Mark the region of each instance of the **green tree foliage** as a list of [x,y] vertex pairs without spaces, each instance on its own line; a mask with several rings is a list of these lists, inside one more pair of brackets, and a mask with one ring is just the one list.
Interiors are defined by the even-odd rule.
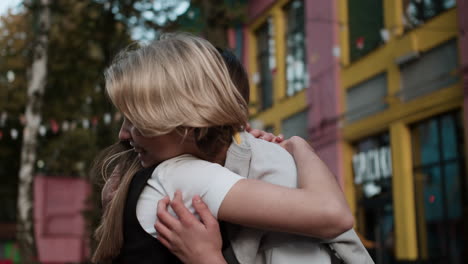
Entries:
[[[93,156],[89,151],[102,148],[115,140],[107,135],[97,140],[96,136],[116,132],[116,126],[105,126],[102,119],[105,113],[111,113],[113,110],[105,95],[103,79],[103,71],[118,51],[129,45],[131,41],[129,28],[123,22],[119,21],[111,10],[106,9],[104,5],[93,1],[82,1],[65,0],[54,1],[51,7],[52,25],[49,35],[49,52],[47,84],[42,115],[42,122],[48,129],[48,134],[41,138],[38,158],[42,158],[46,164],[43,173],[80,176],[86,170],[76,171],[73,166],[68,166],[73,162],[85,161],[88,165]],[[21,138],[13,140],[9,135],[11,129],[17,129],[20,137],[26,96],[26,73],[31,62],[32,32],[31,22],[34,6],[30,6],[17,14],[9,13],[1,17],[0,34],[0,53],[2,57],[0,61],[0,114],[7,113],[7,121],[1,129],[3,134],[0,147],[1,162],[0,172],[14,175],[18,167],[4,161],[3,157],[11,156],[18,160],[18,151],[11,155],[13,149],[19,149]],[[53,134],[50,129],[50,120],[60,125],[65,122],[81,121],[74,125],[84,131],[78,132],[59,131]],[[97,126],[90,125],[90,129],[82,128],[82,120],[88,120],[91,124],[93,119],[97,119]],[[72,148],[77,141],[77,149],[71,153],[64,148]],[[75,134],[79,139],[69,144],[70,138]],[[90,141],[89,145],[81,144],[83,137]],[[46,165],[63,161],[64,165]],[[6,146],[10,141],[15,144]],[[83,135],[85,130],[89,135]]]
[[[46,135],[38,135],[37,160],[39,165],[35,171],[47,175],[89,178],[88,171],[94,158],[99,151],[117,140],[117,132],[121,121],[113,118],[111,124],[104,124],[103,118],[108,112],[114,116],[115,111],[105,95],[103,72],[117,53],[131,43],[132,30],[138,29],[148,33],[147,39],[166,31],[189,31],[203,36],[218,46],[227,47],[226,28],[243,22],[244,7],[242,2],[236,1],[192,0],[190,6],[184,14],[179,14],[181,4],[188,4],[189,0],[62,0],[50,2],[51,26],[49,34],[48,59],[48,74],[42,109],[42,123],[47,129]],[[32,60],[33,37],[37,26],[33,24],[36,8],[33,1],[25,1],[25,7],[15,13],[10,12],[0,17],[0,130],[2,134],[0,138],[0,175],[2,182],[0,189],[0,199],[6,203],[0,210],[0,221],[15,221],[16,188],[20,157],[22,128],[24,127],[24,114],[26,99],[27,76]],[[99,185],[94,185],[94,190],[90,202],[93,209],[99,209],[100,189]],[[90,221],[90,229],[93,230],[100,215],[100,210],[87,211]],[[9,134],[13,128],[18,132],[18,138],[12,138]],[[6,122],[1,123],[2,113],[7,113]],[[62,124],[67,124],[68,129],[64,130]],[[51,129],[58,124],[58,130]]]
[[[37,160],[46,165],[36,170],[47,175],[56,175],[72,177],[87,177],[88,167],[99,150],[116,140],[117,123],[104,125],[102,119],[105,113],[112,113],[113,110],[105,95],[102,75],[105,68],[116,53],[131,42],[130,31],[125,24],[118,20],[115,15],[102,4],[92,1],[54,1],[50,7],[52,12],[52,25],[49,34],[48,76],[42,111],[42,124],[46,126],[48,131],[46,135],[39,136],[39,143],[37,149]],[[0,221],[14,222],[17,187],[21,145],[21,138],[24,121],[23,115],[26,101],[27,71],[31,64],[34,41],[33,35],[35,28],[32,22],[35,14],[35,5],[29,5],[17,14],[8,13],[1,18],[0,33],[0,53],[2,57],[0,61],[0,115],[7,112],[7,118],[0,128],[2,135],[0,139],[0,172],[2,179],[2,185],[0,189],[0,199],[6,203],[0,211]],[[70,130],[64,131],[61,126],[65,122],[70,122]],[[60,129],[52,132],[51,125],[52,120]],[[12,130],[18,131],[18,137],[14,138],[9,135]],[[89,127],[82,125],[82,120],[89,120]]]
[[[0,123],[0,175],[2,178],[2,184],[0,187],[0,198],[4,205],[0,210],[0,220],[8,222],[13,222],[16,217],[16,200],[17,190],[16,186],[20,160],[22,118],[20,118],[24,112],[26,97],[26,79],[27,69],[31,62],[29,48],[31,41],[28,22],[29,17],[26,13],[14,14],[10,12],[6,15],[0,18]],[[13,139],[10,134],[13,128],[17,133],[18,138]]]
[[98,150],[110,144],[116,140],[115,126],[108,126],[103,123],[103,118],[106,113],[112,113],[113,109],[105,95],[103,75],[103,71],[117,52],[131,43],[130,32],[126,25],[116,19],[116,15],[102,4],[91,1],[80,1],[66,0],[55,1],[51,7],[52,21],[49,49],[49,76],[44,99],[43,120],[50,123],[54,122],[60,125],[64,122],[79,128],[71,132],[59,130],[55,135],[52,130],[43,138],[38,157],[42,157],[45,165],[44,169],[47,174],[54,174],[78,176],[85,176],[88,168]]
[[[102,73],[115,54],[131,42],[130,35],[132,27],[142,26],[155,31],[187,30],[203,35],[218,46],[227,47],[226,28],[242,21],[243,8],[239,7],[238,1],[229,1],[193,0],[188,12],[176,18],[173,14],[183,0],[162,1],[146,0],[82,1],[64,0],[52,2],[51,9],[52,19],[49,37],[49,71],[42,115],[43,123],[50,127],[50,120],[58,123],[97,119],[100,126],[88,132],[89,145],[77,145],[74,155],[67,155],[67,148],[71,148],[67,141],[70,136],[68,132],[49,133],[41,139],[38,158],[43,160],[45,165],[43,172],[53,174],[83,176],[86,170],[76,170],[77,166],[70,166],[74,162],[78,164],[84,162],[87,168],[94,155],[81,155],[78,153],[89,153],[110,144],[114,139],[108,136],[96,139],[96,135],[115,132],[115,126],[110,130],[102,125],[103,114],[113,111],[105,96]],[[10,14],[2,18],[4,24],[0,41],[5,60],[0,63],[0,85],[7,88],[0,90],[0,102],[6,102],[0,106],[0,111],[4,110],[15,120],[19,120],[25,104],[26,70],[30,62],[31,36],[33,29],[30,24],[35,6],[30,4],[21,14]],[[16,79],[9,83],[6,78],[8,72],[13,72]],[[162,16],[168,19],[154,19]]]
[[191,8],[199,10],[199,19],[201,23],[200,34],[212,43],[218,47],[227,48],[227,32],[228,28],[242,24],[246,19],[245,1],[223,0],[224,1],[204,0],[191,0]]

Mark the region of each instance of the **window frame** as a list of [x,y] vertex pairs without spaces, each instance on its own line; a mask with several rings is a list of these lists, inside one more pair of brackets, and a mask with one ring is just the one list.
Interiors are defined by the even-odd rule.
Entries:
[[[285,95],[290,97],[307,88],[308,87],[309,77],[307,63],[307,48],[306,50],[307,43],[305,25],[306,25],[305,16],[306,18],[305,9],[305,0],[291,0],[286,4],[282,7],[282,11],[285,17],[285,30],[284,34],[285,44],[284,46],[285,50],[285,72],[284,76],[285,80]],[[303,74],[303,78],[297,78],[296,72],[293,73],[294,77],[293,77],[291,82],[288,79],[288,71],[289,67],[294,67],[294,64],[288,65],[288,55],[293,53],[293,57],[301,48],[303,53],[302,61],[304,70]],[[297,13],[293,11],[295,7],[293,6],[298,2],[302,4],[302,11],[304,12],[299,12],[302,18],[303,19],[295,19],[294,26],[291,27],[289,21],[293,21],[290,18],[291,16],[296,17]],[[290,37],[295,38],[295,34],[299,34],[302,33],[303,35],[302,43],[297,42],[293,40],[290,46]],[[301,87],[297,90],[295,87],[290,88],[290,83],[294,86],[298,83],[302,83]]]
[[[257,65],[258,71],[257,73],[259,78],[257,87],[258,101],[261,110],[265,110],[273,106],[274,95],[274,76],[273,72],[277,65],[272,65],[272,59],[274,59],[274,63],[276,63],[275,53],[274,46],[272,47],[271,43],[275,41],[274,36],[270,34],[274,31],[274,25],[272,17],[268,17],[254,32],[256,40],[256,51],[255,57]],[[268,69],[263,69],[265,61]],[[265,73],[269,72],[268,73],[268,78],[265,78]],[[264,34],[263,36],[260,34]],[[265,41],[265,43],[261,42]]]

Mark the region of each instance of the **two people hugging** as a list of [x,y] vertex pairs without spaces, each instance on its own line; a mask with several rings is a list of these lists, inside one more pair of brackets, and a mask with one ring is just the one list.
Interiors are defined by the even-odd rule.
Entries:
[[92,260],[99,263],[288,263],[374,263],[352,229],[354,220],[340,188],[333,175],[305,140],[295,136],[286,140],[258,130],[251,130],[247,127],[249,91],[248,78],[240,62],[229,52],[217,49],[204,39],[186,34],[166,34],[155,42],[137,49],[122,52],[105,72],[107,92],[112,102],[125,118],[118,136],[121,141],[103,152],[96,166],[96,174],[106,179],[103,191],[104,212],[101,223],[96,232],[98,244]]

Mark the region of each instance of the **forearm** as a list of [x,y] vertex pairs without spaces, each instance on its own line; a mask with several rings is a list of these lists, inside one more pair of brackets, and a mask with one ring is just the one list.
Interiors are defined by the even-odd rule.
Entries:
[[324,239],[330,239],[350,228],[349,223],[345,222],[341,222],[345,217],[342,216],[343,212],[338,212],[334,203],[325,197],[317,195],[309,190],[303,189],[288,188],[255,180],[243,179],[234,185],[224,199],[222,204],[218,213],[218,218],[225,221],[255,228],[299,234]]
[[310,206],[315,206],[321,209],[320,214],[326,219],[328,219],[329,223],[324,230],[330,231],[327,237],[333,237],[340,234],[352,227],[354,221],[343,193],[335,177],[321,159],[317,155],[311,147],[303,139],[295,138],[291,143],[289,150],[294,158],[296,164],[298,175],[298,188],[306,190],[310,197]]
[[298,142],[292,147],[291,152],[296,164],[298,177],[298,188],[308,190],[318,194],[322,194],[327,196],[340,197],[344,197],[335,177],[325,164],[308,144],[301,144]]
[[[224,199],[218,212],[218,218],[225,221],[258,228],[305,235],[323,239],[331,239],[351,228],[354,221],[343,194],[335,178],[327,167],[313,151],[306,141],[298,137],[294,137],[279,144],[293,155],[296,165],[293,169],[297,169],[298,188],[288,188],[257,180],[245,179],[241,180],[234,185]],[[284,177],[288,177],[287,173],[283,171]]]

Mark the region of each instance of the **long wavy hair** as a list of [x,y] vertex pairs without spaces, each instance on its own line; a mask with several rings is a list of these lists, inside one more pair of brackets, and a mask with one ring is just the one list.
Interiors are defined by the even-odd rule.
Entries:
[[110,99],[117,108],[143,135],[148,137],[162,135],[169,133],[180,128],[206,128],[218,126],[232,126],[237,128],[243,126],[247,120],[247,104],[231,80],[228,70],[220,54],[208,41],[195,36],[184,34],[169,34],[164,36],[159,40],[135,50],[121,53],[105,73],[106,87]]
[[[186,34],[170,34],[147,46],[131,51],[123,51],[105,73],[107,93],[114,104],[145,136],[163,135],[175,130],[185,134],[190,130],[193,134],[197,147],[208,157],[213,156],[224,146],[230,144],[234,133],[241,130],[247,121],[247,104],[249,97],[248,78],[242,65],[230,51],[217,50],[206,40]],[[95,237],[99,241],[92,262],[109,260],[118,255],[123,242],[123,211],[130,182],[141,166],[134,152],[121,144],[116,144],[104,151],[95,167],[100,169],[96,170],[95,175],[100,175],[106,180],[117,170],[120,177],[120,183],[114,196],[104,211],[100,226],[96,230]]]
[[123,242],[123,208],[127,196],[128,188],[133,177],[136,173],[142,167],[136,153],[130,147],[129,142],[120,142],[110,146],[101,152],[91,170],[92,175],[99,176],[106,182],[111,176],[111,174],[116,173],[118,178],[118,187],[108,205],[103,208],[103,213],[100,224],[97,228],[94,234],[95,238],[98,242],[97,247],[92,258],[92,262],[98,262],[109,261],[118,254]]

